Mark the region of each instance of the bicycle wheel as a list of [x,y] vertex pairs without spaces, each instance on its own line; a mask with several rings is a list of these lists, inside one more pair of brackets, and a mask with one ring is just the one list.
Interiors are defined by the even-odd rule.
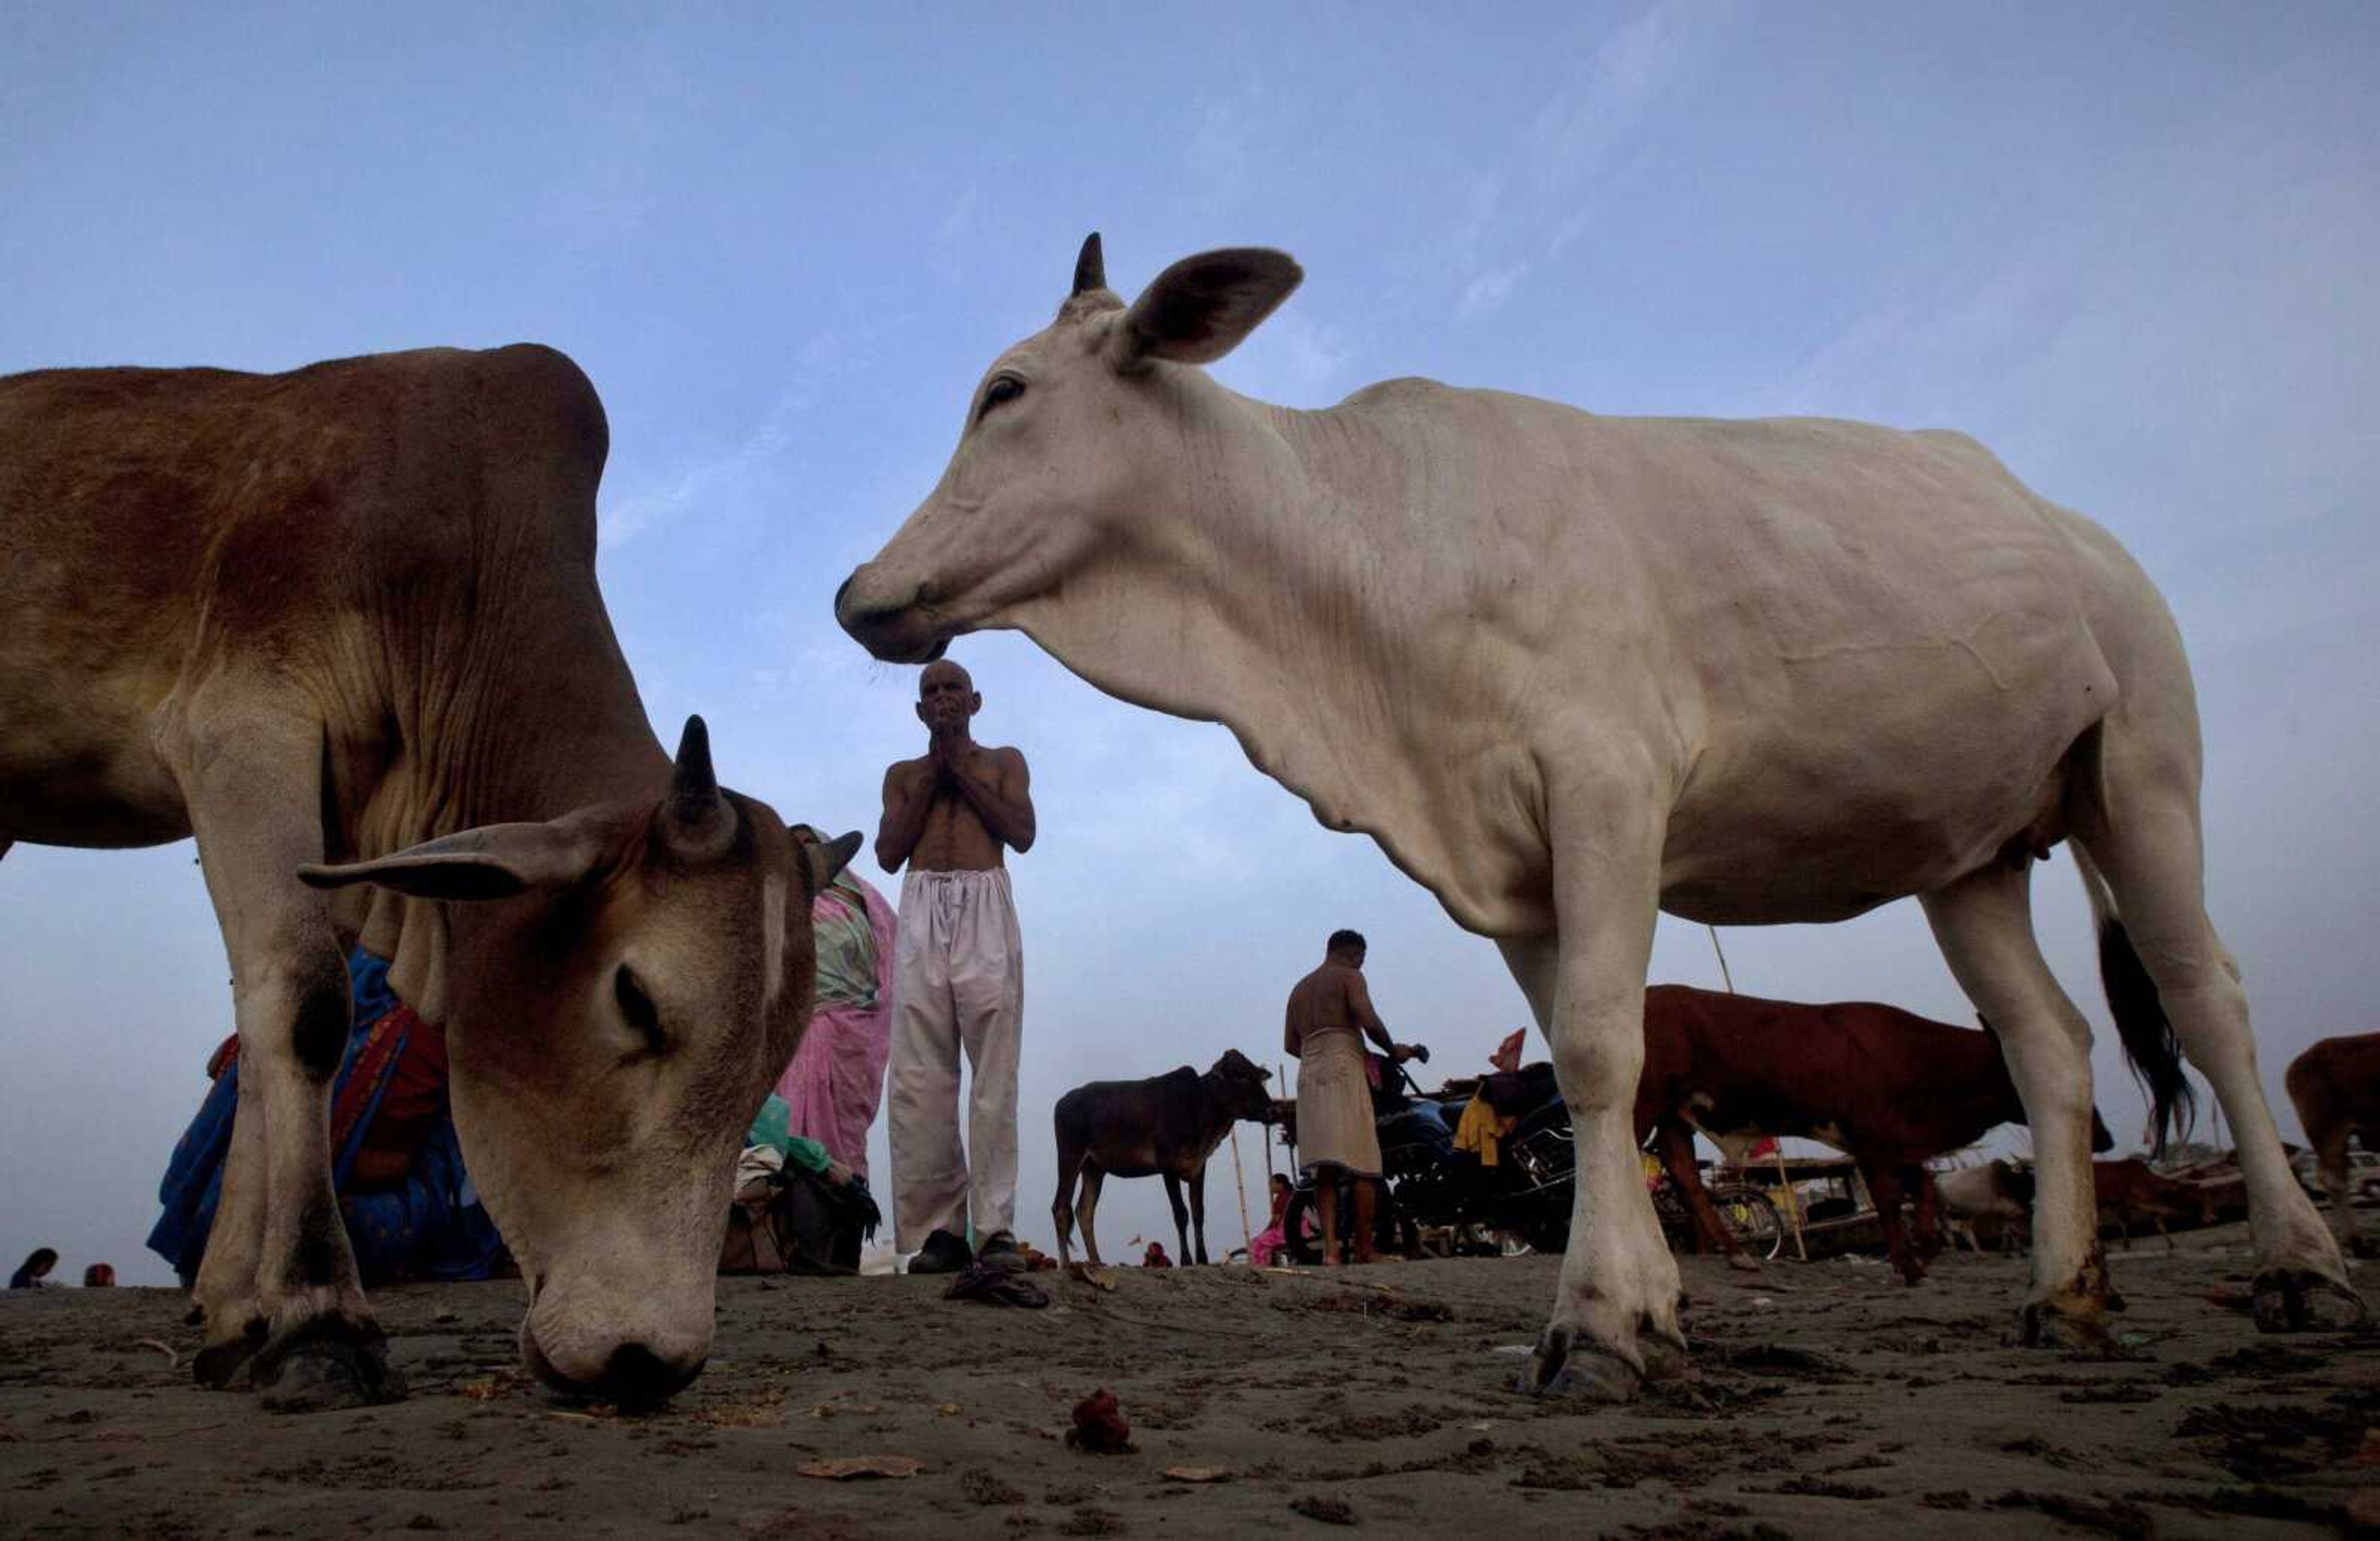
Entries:
[[1284,1210],[1283,1226],[1284,1240],[1281,1254],[1285,1260],[1296,1266],[1315,1266],[1320,1264],[1322,1252],[1318,1205],[1311,1190],[1300,1189],[1295,1191]]
[[1780,1255],[1787,1229],[1773,1202],[1759,1189],[1746,1185],[1724,1187],[1710,1195],[1722,1222],[1747,1254],[1761,1261],[1773,1260]]

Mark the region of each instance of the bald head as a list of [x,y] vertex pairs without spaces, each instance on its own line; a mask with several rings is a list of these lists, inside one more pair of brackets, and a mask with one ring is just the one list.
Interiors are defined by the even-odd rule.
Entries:
[[920,700],[925,699],[929,689],[937,684],[955,684],[958,688],[970,692],[974,689],[971,677],[964,668],[954,661],[946,658],[930,663],[920,673]]
[[944,658],[926,666],[919,677],[919,693],[916,710],[920,721],[933,733],[966,734],[969,722],[982,704],[967,672],[954,661]]

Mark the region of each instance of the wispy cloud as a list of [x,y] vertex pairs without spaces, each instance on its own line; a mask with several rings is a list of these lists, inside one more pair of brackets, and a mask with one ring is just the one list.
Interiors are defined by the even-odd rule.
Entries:
[[1232,387],[1266,399],[1299,406],[1329,401],[1343,394],[1358,350],[1343,334],[1293,306],[1270,317],[1243,347],[1217,370],[1218,375]]
[[692,510],[712,508],[726,501],[739,501],[754,481],[771,470],[791,443],[793,419],[799,413],[794,399],[801,394],[796,388],[781,396],[776,406],[739,443],[724,454],[681,469],[665,482],[638,491],[601,510],[599,524],[601,538],[605,545],[625,544],[654,528],[673,522]]
[[1470,213],[1459,228],[1463,247],[1479,254],[1457,295],[1455,309],[1460,320],[1488,314],[1501,307],[1541,264],[1559,257],[1585,229],[1586,211],[1579,206],[1583,191],[1631,149],[1640,127],[1714,38],[1733,7],[1712,0],[1659,0],[1602,38],[1571,84],[1539,108],[1517,148],[1514,176],[1491,172],[1472,191]]
[[599,536],[607,547],[627,543],[693,511],[713,518],[752,506],[765,490],[782,484],[787,470],[783,463],[794,442],[799,422],[819,402],[821,382],[831,377],[831,364],[848,350],[842,334],[830,333],[812,339],[802,349],[794,365],[793,379],[740,440],[724,451],[698,458],[600,507]]
[[1501,307],[1535,264],[1524,261],[1506,266],[1492,268],[1478,273],[1464,286],[1457,304],[1457,313],[1462,319],[1489,313]]

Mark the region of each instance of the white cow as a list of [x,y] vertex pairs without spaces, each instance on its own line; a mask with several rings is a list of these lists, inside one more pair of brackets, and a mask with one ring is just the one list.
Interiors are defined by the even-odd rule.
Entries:
[[920,661],[975,628],[1017,627],[1102,690],[1174,715],[1227,722],[1254,763],[1305,798],[1327,827],[1368,832],[1464,927],[1497,940],[1548,1037],[1574,1122],[1580,1183],[1556,1304],[1524,1383],[1548,1387],[1577,1348],[1609,1389],[1629,1390],[1644,1370],[1641,1334],[1680,1345],[1678,1277],[1642,1185],[1629,1120],[1641,1062],[1643,983],[1658,911],[1732,925],[1835,920],[1916,894],[1961,986],[2000,1033],[2034,1131],[2039,1169],[2034,1277],[2017,1326],[2024,1342],[2103,1343],[2107,1276],[2092,1221],[2090,1030],[2040,957],[2029,920],[2030,861],[2070,836],[2107,941],[2128,1039],[2163,1040],[2158,1002],[2234,1128],[2253,1201],[2259,1324],[2281,1329],[2361,1310],[2336,1246],[2288,1171],[2256,1071],[2245,995],[2203,907],[2199,730],[2179,633],[2152,585],[2105,530],[2031,492],[1972,439],[1840,421],[1602,418],[1554,403],[1409,379],[1372,385],[1327,411],[1293,411],[1233,394],[1198,367],[1222,357],[1291,294],[1303,273],[1279,251],[1218,250],[1173,264],[1129,307],[1107,289],[1095,236],[1053,324],[1002,353],[983,378],[941,482],[836,599],[841,624],[880,659]]

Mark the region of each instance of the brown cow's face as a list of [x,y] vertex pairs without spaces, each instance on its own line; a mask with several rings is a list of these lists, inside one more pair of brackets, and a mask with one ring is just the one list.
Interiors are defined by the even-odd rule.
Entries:
[[1267,1087],[1271,1074],[1235,1050],[1228,1050],[1209,1072],[1220,1078],[1227,1108],[1239,1120],[1264,1122],[1269,1117],[1270,1100]]
[[634,1402],[669,1395],[698,1372],[712,1340],[714,1281],[738,1153],[753,1115],[790,1058],[813,1001],[810,897],[857,846],[856,834],[828,845],[800,845],[767,807],[716,788],[698,721],[690,726],[671,795],[655,805],[591,807],[555,821],[468,831],[374,862],[306,874],[317,884],[371,880],[423,897],[486,902],[449,906],[448,991],[451,1096],[468,1168],[531,1291],[520,1343],[528,1365],[555,1388]]

